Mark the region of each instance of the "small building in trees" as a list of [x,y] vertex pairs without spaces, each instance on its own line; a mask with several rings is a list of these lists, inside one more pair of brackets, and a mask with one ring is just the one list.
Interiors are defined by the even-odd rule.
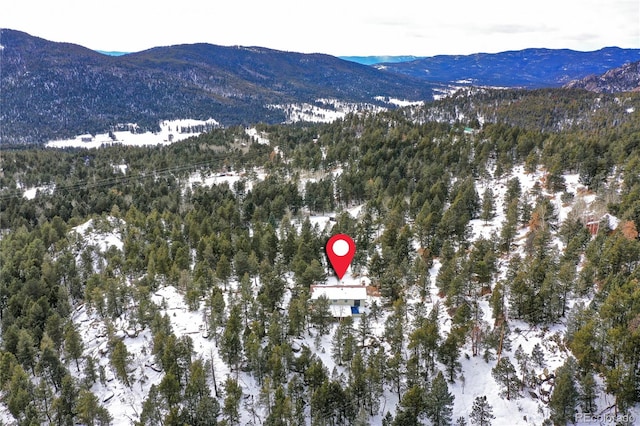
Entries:
[[367,288],[363,285],[313,285],[311,288],[311,299],[315,300],[323,296],[329,300],[331,313],[334,318],[344,318],[350,316],[359,316],[363,311],[367,296]]
[[619,224],[619,220],[614,216],[610,215],[609,213],[606,213],[599,218],[592,215],[586,218],[586,226],[590,234],[594,236],[598,234],[600,227],[605,226],[608,230],[613,230],[617,229]]

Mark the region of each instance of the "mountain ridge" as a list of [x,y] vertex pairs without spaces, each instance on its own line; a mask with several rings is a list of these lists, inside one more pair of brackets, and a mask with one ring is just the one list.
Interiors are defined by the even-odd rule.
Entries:
[[595,74],[599,74],[628,63],[640,60],[640,49],[625,49],[617,47],[607,47],[590,52],[582,52],[569,49],[556,49],[534,48],[496,53],[480,53],[469,55],[440,55],[408,62],[391,64],[380,64],[376,67],[433,82],[465,81],[469,84],[487,86],[518,87],[529,88],[560,87],[572,80]]
[[[507,87],[559,87],[568,82],[610,69],[631,58],[640,57],[640,49],[608,48],[586,53],[567,50],[531,49],[494,54],[479,54],[464,56],[440,56],[401,63],[367,66],[324,54],[308,54],[280,51],[263,47],[224,46],[202,43],[157,47],[120,56],[109,56],[76,44],[53,42],[16,30],[0,29],[1,63],[0,89],[2,97],[0,144],[27,144],[115,130],[134,122],[141,131],[157,130],[159,121],[187,118],[202,120],[212,118],[224,125],[248,125],[261,122],[272,124],[287,121],[287,106],[305,104],[312,105],[322,99],[334,99],[347,104],[395,108],[394,99],[421,102],[433,100],[435,92],[449,93],[462,86],[473,85]],[[431,64],[428,73],[423,72],[427,64]]]
[[432,95],[431,86],[411,77],[401,77],[327,55],[293,53],[258,47],[226,47],[202,43],[154,48],[117,57],[104,55],[78,45],[52,42],[17,31],[2,29],[3,58],[2,89],[5,101],[1,119],[7,124],[2,133],[3,141],[25,143],[106,130],[120,123],[136,122],[144,129],[155,129],[159,120],[189,117],[199,119],[214,118],[225,125],[247,124],[258,122],[276,123],[285,121],[285,113],[270,106],[313,101],[320,98],[335,98],[342,101],[384,104],[375,97],[429,99]]
[[579,80],[574,80],[563,86],[566,88],[580,88],[599,93],[613,93],[623,91],[640,91],[640,61],[626,64],[621,67],[609,70],[601,75],[591,75]]

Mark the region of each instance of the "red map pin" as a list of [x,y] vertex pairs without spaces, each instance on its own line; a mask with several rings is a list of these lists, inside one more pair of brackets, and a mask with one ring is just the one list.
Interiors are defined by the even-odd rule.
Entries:
[[355,243],[351,237],[345,234],[336,234],[329,239],[326,245],[326,253],[335,272],[339,279],[342,279],[348,268],[354,256],[356,249]]

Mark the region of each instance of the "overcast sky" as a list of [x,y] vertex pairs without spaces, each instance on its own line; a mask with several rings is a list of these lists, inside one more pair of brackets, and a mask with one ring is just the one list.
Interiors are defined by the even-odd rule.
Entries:
[[261,46],[275,49],[308,53],[325,53],[337,56],[354,55],[417,55],[490,53],[534,47],[561,48],[589,51],[609,46],[640,49],[640,0],[543,0],[529,1],[505,0],[446,0],[442,1],[414,0],[369,1],[353,0],[324,0],[309,2],[294,0],[158,0],[154,1],[128,0],[93,1],[89,0],[11,0],[0,6],[0,27],[20,30],[49,40],[76,43],[93,49],[134,52],[157,46],[201,42],[223,45]]

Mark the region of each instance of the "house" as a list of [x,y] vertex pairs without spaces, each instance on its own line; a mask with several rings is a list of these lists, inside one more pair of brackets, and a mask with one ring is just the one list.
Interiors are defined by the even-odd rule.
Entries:
[[349,316],[356,316],[361,314],[367,297],[367,290],[365,285],[313,285],[311,288],[311,299],[315,300],[324,295],[330,301],[330,310],[334,318],[343,318]]
[[619,224],[619,219],[613,216],[608,213],[606,213],[598,219],[593,216],[589,216],[586,220],[586,227],[592,236],[597,235],[599,231],[601,226],[606,226],[608,229],[613,230],[617,229]]

